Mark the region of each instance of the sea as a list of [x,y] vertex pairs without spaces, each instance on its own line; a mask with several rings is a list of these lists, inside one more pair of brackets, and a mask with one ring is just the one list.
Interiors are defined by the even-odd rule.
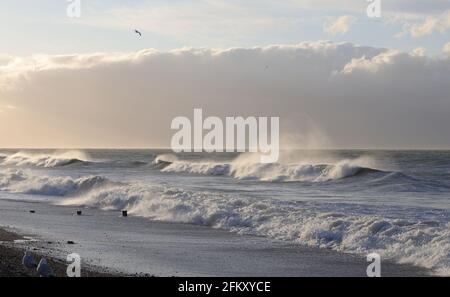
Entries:
[[278,163],[261,165],[259,155],[247,153],[174,153],[169,150],[142,149],[138,150],[40,150],[2,149],[0,153],[0,199],[4,199],[63,205],[74,205],[111,211],[127,210],[129,214],[155,221],[200,225],[244,235],[251,235],[298,245],[328,249],[364,256],[375,251],[384,259],[425,267],[440,275],[450,275],[450,151],[374,150],[283,150]]

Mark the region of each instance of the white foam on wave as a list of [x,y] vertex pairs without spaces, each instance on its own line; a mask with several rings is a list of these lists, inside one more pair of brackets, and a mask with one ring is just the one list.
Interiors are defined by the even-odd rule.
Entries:
[[62,166],[67,165],[78,162],[86,162],[90,160],[87,154],[81,151],[69,151],[65,152],[58,152],[47,154],[41,153],[19,152],[5,157],[2,162],[2,165],[27,166],[46,167],[46,168]]
[[12,192],[38,195],[65,196],[61,199],[56,199],[56,203],[64,205],[81,205],[108,210],[127,210],[132,214],[159,221],[194,224],[224,229],[241,234],[256,235],[314,247],[329,248],[339,251],[358,254],[377,252],[385,259],[392,259],[401,263],[409,263],[433,269],[439,274],[450,275],[450,223],[444,213],[430,212],[426,214],[414,210],[412,216],[405,213],[390,215],[392,209],[382,208],[378,211],[368,212],[362,204],[352,206],[336,203],[330,204],[253,198],[207,191],[191,191],[172,186],[141,184],[137,183],[129,184],[114,182],[98,176],[76,178],[53,176],[37,176],[28,171],[10,169],[0,172],[0,190]]
[[75,179],[70,177],[48,176],[37,176],[22,170],[10,169],[0,173],[0,190],[15,193],[54,196],[64,196],[77,195],[88,191],[94,188],[113,183],[105,178],[97,176],[88,176]]
[[298,181],[323,182],[333,180],[337,180],[353,176],[365,170],[377,170],[368,166],[373,166],[373,161],[368,158],[364,157],[356,159],[340,160],[333,164],[308,164],[304,163],[290,164],[272,163],[274,164],[263,164],[254,161],[254,157],[239,157],[230,163],[206,162],[200,162],[179,161],[173,155],[170,159],[162,158],[157,158],[158,162],[165,161],[168,165],[161,170],[164,172],[170,172],[209,175],[226,175],[243,180],[254,180],[272,182],[289,182]]
[[86,194],[73,199],[64,200],[63,205],[84,205],[109,210],[121,210],[126,209],[132,214],[160,221],[194,224],[229,230],[236,233],[261,236],[315,247],[330,248],[339,251],[358,254],[366,254],[370,252],[379,252],[384,259],[388,258],[403,263],[408,263],[433,269],[440,274],[450,274],[450,223],[435,221],[431,224],[418,219],[403,220],[387,218],[382,215],[370,215],[359,213],[360,205],[349,211],[334,205],[332,210],[312,204],[289,201],[237,197],[225,194],[212,192],[196,192],[170,187],[133,184],[134,185],[118,185],[111,187],[97,188]]

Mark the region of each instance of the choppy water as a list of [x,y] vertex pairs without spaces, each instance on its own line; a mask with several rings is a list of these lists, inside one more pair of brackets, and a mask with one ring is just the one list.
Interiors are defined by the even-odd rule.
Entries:
[[402,263],[410,263],[434,269],[437,273],[450,274],[450,151],[301,151],[283,152],[279,164],[258,164],[259,157],[246,154],[188,154],[174,155],[168,151],[135,150],[39,151],[0,150],[0,199],[23,199],[62,204],[83,205],[110,210],[127,209],[132,214],[155,220],[203,225],[225,229],[242,234],[251,234],[305,245],[329,248],[345,252],[363,254],[374,251]]

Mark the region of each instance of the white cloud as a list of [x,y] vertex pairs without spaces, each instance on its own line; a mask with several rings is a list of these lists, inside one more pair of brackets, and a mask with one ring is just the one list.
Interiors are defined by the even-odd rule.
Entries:
[[413,55],[421,57],[419,56],[425,56],[426,52],[426,49],[422,47],[417,47],[419,48],[415,48],[412,52],[412,56]]
[[325,24],[324,29],[324,31],[330,34],[336,35],[337,34],[344,34],[348,32],[351,28],[352,25],[356,22],[357,18],[353,16],[347,16],[349,15],[345,16],[342,16],[336,19],[336,20],[329,24]]
[[[206,43],[211,42],[221,45],[221,40],[241,41],[247,36],[268,31],[281,32],[291,31],[294,26],[301,30],[304,23],[309,21],[312,26],[321,26],[328,15],[334,15],[338,12],[346,14],[326,26],[326,32],[333,34],[342,34],[348,32],[356,18],[350,15],[361,15],[365,17],[368,2],[357,0],[336,1],[332,0],[289,0],[285,1],[263,0],[251,2],[236,0],[206,0],[204,1],[182,1],[169,4],[158,2],[142,2],[138,4],[125,6],[121,5],[100,9],[94,6],[80,20],[73,20],[83,24],[118,29],[129,30],[136,27],[143,31],[178,40],[186,44],[192,44],[187,41],[201,39]],[[450,3],[446,0],[435,0],[433,3],[421,0],[393,0],[383,3],[382,10],[386,18],[404,18],[422,21],[426,17],[432,18],[446,9],[450,9]],[[416,23],[414,31],[421,31],[420,25]],[[321,17],[316,17],[319,10]]]
[[[431,1],[421,0],[390,0],[388,1],[382,1],[382,6],[383,12],[390,13],[406,13],[426,15],[439,13],[448,9],[450,9],[450,2],[447,0],[435,0]],[[334,0],[291,0],[291,2],[295,3],[300,7],[325,10],[326,9],[332,9],[346,11],[365,13],[368,2],[359,0],[342,0],[338,1]]]
[[281,116],[281,137],[294,135],[312,122],[317,124],[330,139],[330,147],[450,147],[450,108],[449,95],[450,58],[432,58],[424,55],[360,46],[349,43],[311,42],[296,45],[277,45],[265,47],[221,49],[182,49],[166,52],[147,50],[130,53],[53,56],[13,57],[0,66],[0,85],[7,86],[0,89],[0,106],[17,105],[15,111],[4,109],[0,121],[0,147],[11,146],[117,147],[168,146],[171,134],[170,123],[174,117],[182,115],[191,116],[194,108],[204,108],[206,116],[252,115]]
[[423,23],[419,24],[415,24],[411,26],[410,31],[411,36],[416,38],[431,34],[437,32],[443,33],[449,29],[450,29],[450,11],[449,11],[439,16],[427,18]]
[[[389,30],[403,30],[398,36],[408,35],[421,36],[443,30],[441,16],[442,12],[450,9],[450,2],[446,0],[425,1],[421,0],[398,0],[382,1],[382,19],[375,22],[369,20],[366,15],[366,10],[369,3],[363,0],[345,0],[341,1],[325,0],[288,0],[284,1],[266,0],[254,1],[232,0],[209,0],[195,1],[188,0],[184,1],[137,1],[132,4],[114,4],[99,6],[87,3],[83,18],[69,21],[72,26],[75,21],[79,24],[117,30],[130,30],[137,28],[144,33],[145,46],[154,46],[167,49],[177,46],[210,47],[248,46],[278,42],[292,42],[317,38],[317,29],[322,29],[329,34],[335,35],[350,33],[357,16],[362,29],[372,32],[372,26],[383,26],[388,24],[394,27]],[[381,44],[389,44],[392,33],[388,35],[374,34],[375,42]],[[332,21],[332,16],[344,15]],[[357,41],[364,37],[356,35]]]
[[443,46],[442,51],[444,53],[450,55],[450,42],[447,43]]

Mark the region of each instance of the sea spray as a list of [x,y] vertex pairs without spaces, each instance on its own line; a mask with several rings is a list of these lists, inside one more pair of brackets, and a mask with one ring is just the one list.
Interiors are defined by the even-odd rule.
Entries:
[[[193,125],[188,117],[177,117],[172,121],[171,130],[178,130],[173,136],[171,142],[171,147],[173,151],[177,153],[186,152],[208,153],[219,152],[247,152],[260,153],[260,163],[274,163],[278,161],[279,157],[279,133],[280,125],[278,117],[270,117],[270,130],[268,117],[248,117],[244,119],[243,117],[226,117],[225,124],[219,117],[210,117],[203,119],[203,109],[194,109],[194,114]],[[204,130],[208,131],[204,136]]]
[[179,160],[174,156],[164,156],[155,158],[155,164],[161,165],[163,161],[166,166],[161,170],[164,172],[171,172],[210,175],[226,175],[237,179],[246,180],[254,180],[270,182],[297,182],[301,181],[318,182],[322,182],[341,179],[364,173],[374,173],[381,172],[381,170],[365,167],[366,164],[371,166],[369,158],[364,157],[356,159],[342,160],[334,164],[307,164],[303,163],[297,164],[282,164],[278,163],[268,164],[262,164],[257,162],[258,154],[243,154],[230,163],[223,163],[211,161],[183,161]]
[[89,191],[97,187],[117,184],[101,176],[89,176],[77,178],[54,176],[39,176],[35,175],[30,172],[14,169],[9,169],[0,173],[0,190],[15,193],[52,196],[62,196],[78,195]]
[[18,152],[14,154],[7,156],[3,159],[2,165],[27,166],[31,166],[44,167],[48,168],[53,167],[64,166],[76,163],[89,161],[87,154],[81,151],[68,151],[66,152],[56,152],[47,154],[43,153]]

